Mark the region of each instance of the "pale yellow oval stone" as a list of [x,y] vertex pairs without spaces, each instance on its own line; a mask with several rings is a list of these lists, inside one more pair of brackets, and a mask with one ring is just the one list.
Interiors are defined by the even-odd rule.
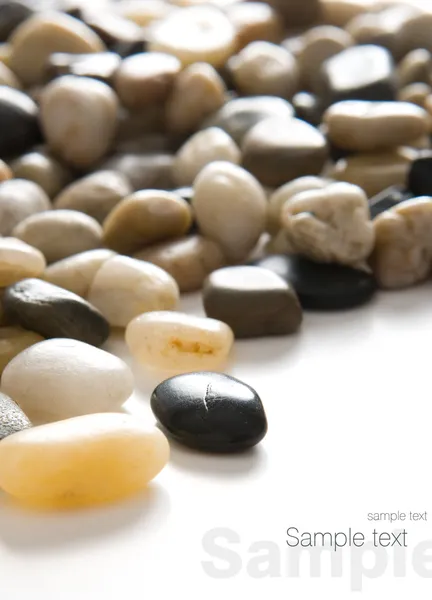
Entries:
[[0,238],[0,287],[5,287],[25,278],[32,277],[38,277],[43,271],[46,265],[45,259],[42,253],[37,249],[18,239],[11,237]]
[[140,420],[128,415],[105,413],[82,416],[29,429],[9,436],[3,440],[0,446],[0,487],[19,501],[32,507],[56,509],[80,507],[119,500],[145,489],[147,485],[165,466],[169,458],[169,444],[163,433],[155,428],[148,428]]
[[21,352],[32,345],[44,340],[44,338],[35,332],[25,330],[18,327],[0,327],[0,375],[11,360]]
[[215,369],[227,359],[233,344],[234,336],[230,327],[223,322],[210,318],[193,316],[178,312],[159,311],[140,315],[129,324],[126,330],[126,341],[131,352],[138,361],[154,368],[178,372]]

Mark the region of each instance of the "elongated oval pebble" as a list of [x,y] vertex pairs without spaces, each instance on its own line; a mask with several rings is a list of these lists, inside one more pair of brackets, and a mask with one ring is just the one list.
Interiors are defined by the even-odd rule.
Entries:
[[10,435],[31,427],[31,422],[18,405],[9,397],[6,394],[0,393],[0,441]]
[[149,428],[139,420],[129,415],[108,413],[82,416],[32,428],[12,435],[2,442],[0,449],[0,487],[20,502],[33,507],[54,509],[80,507],[120,500],[145,489],[148,483],[163,469],[169,458],[169,444],[164,434],[156,428]]
[[151,367],[178,372],[214,369],[223,363],[230,353],[234,338],[233,332],[229,326],[219,321],[202,317],[193,316],[177,312],[160,311],[141,315],[130,322],[126,330],[126,341],[131,352],[138,361]]
[[18,239],[11,237],[0,238],[0,287],[8,286],[27,277],[37,277],[42,273],[46,265],[45,259],[42,253],[37,249]]
[[8,363],[21,352],[27,348],[45,339],[39,334],[16,327],[0,327],[0,375]]

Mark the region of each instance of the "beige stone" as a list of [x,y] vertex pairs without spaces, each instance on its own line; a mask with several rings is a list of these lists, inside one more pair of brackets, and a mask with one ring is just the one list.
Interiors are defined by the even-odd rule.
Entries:
[[240,50],[252,42],[262,40],[277,43],[282,39],[283,31],[283,24],[278,14],[273,8],[266,4],[261,2],[235,2],[224,10],[233,26],[234,25],[236,33],[236,44],[237,50]]
[[422,47],[432,53],[432,40],[430,34],[432,23],[432,13],[425,12],[421,10],[416,10],[410,19],[407,19],[399,31],[396,38],[394,52],[398,59],[405,57],[411,51]]
[[29,216],[50,209],[51,205],[48,197],[42,188],[33,182],[20,179],[13,179],[0,182],[0,235],[10,235],[14,227],[23,220]]
[[140,315],[129,324],[126,330],[126,342],[134,358],[147,366],[174,372],[213,370],[221,366],[227,359],[233,344],[234,336],[230,327],[218,320],[188,315],[183,313],[162,311]]
[[423,48],[418,48],[408,53],[398,65],[397,68],[397,78],[400,87],[415,83],[429,83],[432,66],[432,56],[430,52]]
[[323,20],[325,23],[339,27],[345,27],[352,19],[368,10],[373,2],[365,2],[365,0],[322,0],[321,4]]
[[0,61],[0,85],[3,85],[17,89],[21,89],[21,83],[11,69],[4,64],[4,63]]
[[432,87],[425,83],[412,83],[408,85],[399,89],[398,93],[397,98],[399,102],[410,102],[419,106],[424,109],[427,97],[432,94]]
[[42,253],[37,249],[20,240],[10,237],[2,237],[0,240],[0,287],[5,287],[17,282],[24,278],[37,277],[42,273],[46,265],[45,259]]
[[2,374],[8,363],[20,353],[29,347],[44,340],[44,338],[35,332],[25,330],[18,327],[0,327],[0,374]]
[[72,174],[67,168],[54,158],[43,152],[35,151],[22,156],[11,163],[11,167],[15,177],[32,181],[40,186],[51,199],[55,196],[72,180]]
[[157,21],[162,19],[176,8],[163,0],[124,0],[121,2],[117,3],[114,7],[122,16],[132,21],[142,27],[146,27]]

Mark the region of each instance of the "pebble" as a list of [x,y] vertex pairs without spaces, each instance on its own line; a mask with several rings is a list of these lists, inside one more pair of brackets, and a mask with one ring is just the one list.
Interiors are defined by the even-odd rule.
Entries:
[[237,50],[241,50],[252,42],[262,40],[277,43],[282,39],[283,33],[283,24],[278,13],[271,7],[267,4],[259,2],[235,2],[225,7],[225,12],[236,31],[236,44]]
[[71,171],[50,155],[44,152],[38,151],[34,151],[22,156],[11,163],[11,167],[13,171],[14,177],[31,181],[39,185],[50,198],[56,196],[73,178]]
[[371,263],[375,277],[381,287],[390,289],[408,287],[425,280],[431,274],[432,262],[432,245],[430,233],[432,225],[432,197],[424,196],[404,201],[387,211],[380,214],[373,222],[375,231],[376,241]]
[[348,100],[333,104],[324,115],[324,122],[327,126],[328,136],[332,143],[340,148],[353,151],[367,152],[405,145],[427,134],[429,122],[427,112],[421,108],[408,102],[376,102]]
[[228,260],[234,262],[239,262],[246,258],[255,245],[266,227],[267,211],[267,200],[263,189],[259,183],[252,175],[242,168],[227,162],[217,161],[206,166],[194,181],[194,194],[192,205],[200,232],[217,243]]
[[[0,327],[0,374],[1,374],[9,362],[24,350],[31,346],[44,340],[44,338],[38,334],[31,331],[27,331],[18,327]],[[2,410],[1,393],[0,396],[0,424],[1,422]],[[0,439],[2,439],[1,433],[0,434]],[[1,424],[0,426],[0,432],[1,432]]]
[[62,189],[62,190],[56,197],[54,201],[54,207],[58,209],[68,209],[85,213],[100,223],[102,223],[109,214],[122,199],[132,194],[133,190],[131,185],[126,177],[120,173],[115,171],[104,170],[102,171],[97,171],[75,181]]
[[183,69],[175,79],[171,93],[166,105],[166,123],[168,130],[179,134],[195,131],[205,119],[224,105],[225,101],[226,87],[224,81],[213,67],[206,63],[195,63]]
[[8,158],[14,155],[21,154],[27,151],[35,144],[40,141],[40,132],[38,124],[38,108],[36,104],[29,96],[18,90],[4,85],[0,87],[0,129],[1,133],[0,142],[0,158]]
[[255,41],[248,45],[229,60],[228,67],[233,79],[236,88],[240,94],[248,96],[256,96],[267,95],[290,99],[298,91],[299,81],[298,67],[295,59],[289,51],[279,45],[264,41]]
[[383,212],[399,204],[399,203],[412,197],[411,195],[404,186],[392,186],[387,188],[375,196],[369,199],[369,204],[371,219],[373,219]]
[[414,83],[429,83],[432,66],[432,56],[430,52],[424,48],[417,48],[406,55],[397,66],[397,78],[399,86],[402,87]]
[[123,60],[114,77],[114,87],[123,105],[127,108],[133,110],[141,110],[152,104],[163,103],[167,100],[175,80],[181,69],[181,62],[174,56],[159,52],[149,52],[136,54]]
[[274,273],[256,266],[236,266],[219,269],[210,274],[205,283],[203,291],[203,304],[207,316],[221,321],[229,325],[233,331],[236,338],[251,338],[265,336],[291,334],[298,330],[302,321],[302,311],[296,294],[289,284]]
[[42,278],[46,281],[62,288],[70,291],[84,298],[87,297],[91,284],[97,272],[105,261],[116,255],[110,250],[103,248],[79,253],[49,265],[44,272]]
[[299,193],[293,196],[283,205],[281,213],[281,223],[289,241],[296,252],[319,262],[333,262],[349,265],[359,264],[371,254],[374,244],[374,232],[370,217],[367,198],[362,189],[357,186],[346,183],[331,183],[323,189],[317,189]]
[[31,16],[33,15],[33,10],[27,3],[13,0],[2,0],[0,3],[0,42],[4,42],[7,41],[12,32],[23,22]]
[[174,159],[173,155],[167,153],[137,154],[128,153],[124,154],[116,154],[98,167],[102,170],[112,170],[117,172],[124,176],[129,182],[135,191],[141,190],[156,189],[166,190],[175,187],[172,174],[172,167]]
[[88,300],[98,308],[113,327],[126,327],[133,318],[147,311],[174,310],[179,302],[179,291],[177,283],[167,272],[153,264],[124,256],[116,256],[104,262],[95,275],[88,294]]
[[415,49],[422,48],[432,52],[432,42],[430,38],[430,32],[432,25],[432,14],[424,11],[413,11],[411,18],[407,19],[398,33],[396,41],[396,51],[395,53],[397,58],[402,58]]
[[99,223],[89,216],[74,210],[58,210],[39,213],[28,217],[22,221],[14,228],[12,235],[36,248],[42,252],[47,262],[51,263],[84,251],[99,248],[102,244],[102,229]]
[[96,308],[75,294],[44,281],[30,278],[22,280],[7,288],[3,297],[3,307],[6,318],[12,323],[17,323],[26,329],[36,332],[46,338],[70,338],[82,341],[95,346],[101,346],[107,339],[110,332],[109,324]]
[[311,25],[320,20],[322,7],[320,0],[267,0],[267,3],[280,13],[284,19],[287,26],[294,28],[299,28]]
[[292,99],[292,103],[297,117],[302,120],[315,126],[321,124],[322,110],[320,99],[315,95],[304,91],[296,94]]
[[415,196],[432,196],[432,152],[427,151],[420,154],[411,164],[409,169],[407,181],[410,192]]
[[26,277],[39,277],[45,268],[46,264],[43,254],[37,249],[14,237],[0,237],[0,287],[4,287],[17,282]]
[[0,235],[6,236],[10,234],[16,225],[29,216],[44,211],[49,210],[51,206],[48,196],[40,186],[33,182],[20,179],[10,179],[0,183]]
[[237,145],[227,133],[221,129],[216,127],[212,127],[196,133],[189,138],[178,151],[175,158],[173,166],[173,174],[176,184],[180,186],[187,186],[192,185],[196,177],[205,166],[215,161],[226,161],[235,164],[240,164],[241,160],[241,152]]
[[264,185],[271,187],[276,187],[296,178],[307,175],[317,175],[321,172],[328,157],[328,148],[326,140],[319,130],[305,122],[298,119],[285,119],[275,118],[265,120],[254,126],[244,138],[241,148],[243,153],[243,166],[249,171]]
[[217,320],[170,311],[160,311],[147,313],[139,316],[130,322],[126,330],[126,342],[134,358],[139,362],[149,367],[169,371],[180,372],[202,370],[211,370],[219,367],[226,362],[234,341],[234,334],[229,326]]
[[192,235],[187,237],[162,243],[136,253],[134,257],[154,264],[168,272],[176,281],[181,292],[190,292],[200,290],[207,275],[213,271],[225,265],[225,259],[219,246],[214,242],[199,235]]
[[144,42],[145,35],[141,27],[129,20],[121,16],[110,11],[94,10],[84,7],[80,19],[94,31],[106,45],[108,49],[116,53],[122,57],[126,57],[143,51],[145,43]]
[[360,14],[364,13],[368,9],[363,0],[326,0],[321,4],[322,18],[324,22],[335,26],[342,27],[346,26],[351,20]]
[[[425,108],[427,99],[432,93],[432,87],[425,83],[418,82],[420,83],[412,83],[406,86],[399,89],[398,92],[397,98],[399,102],[409,102],[421,107],[421,108]],[[430,123],[428,128],[431,129]]]
[[0,159],[0,183],[1,183],[12,178],[14,175],[11,169],[10,168],[5,162]]
[[206,62],[215,67],[223,66],[226,61],[235,51],[235,29],[223,12],[212,6],[192,6],[173,12],[152,27],[149,51],[165,52],[177,57],[185,66],[198,62]]
[[113,250],[126,254],[135,252],[150,244],[183,235],[188,231],[192,221],[191,209],[188,203],[175,193],[155,190],[143,190],[125,198],[113,209],[103,224],[103,237],[105,245]]
[[67,509],[94,505],[121,500],[146,489],[147,485],[165,466],[169,457],[169,445],[164,435],[156,428],[148,429],[142,421],[129,415],[107,413],[81,416],[24,430],[5,439],[0,448],[0,487],[21,503],[40,509]]
[[[17,89],[21,89],[21,84],[18,79],[15,75],[4,63],[0,62],[0,86],[6,86],[11,87]],[[0,9],[1,11],[1,4]]]
[[123,0],[123,1],[115,4],[114,7],[122,16],[142,27],[146,27],[153,22],[158,21],[162,19],[175,9],[173,5],[165,3],[165,0],[147,0],[143,3],[142,0]]
[[293,255],[276,255],[263,258],[255,263],[259,267],[267,269],[275,273],[293,286],[299,298],[302,307],[307,310],[339,310],[353,308],[369,301],[373,296],[376,290],[376,283],[373,277],[367,272],[336,264],[320,263],[314,262],[304,257]]
[[120,56],[113,52],[102,52],[86,54],[75,54],[61,52],[57,52],[49,55],[47,66],[48,77],[55,78],[65,75],[73,75],[93,78],[110,84],[113,80],[114,75],[119,67],[122,61]]
[[109,86],[96,80],[68,75],[55,80],[44,89],[41,99],[41,123],[49,147],[68,164],[74,167],[83,168],[89,167],[101,159],[110,149],[116,132],[118,103],[116,96]]
[[18,405],[10,398],[7,395],[0,393],[0,441],[4,439],[8,436],[28,428],[32,426],[31,422]]
[[41,13],[28,19],[17,28],[9,40],[11,47],[9,66],[23,83],[27,86],[43,83],[48,58],[53,52],[86,53],[101,52],[105,50],[105,46],[99,37],[86,25],[82,22],[65,14],[50,11]]
[[239,380],[224,374],[209,372],[178,375],[168,379],[157,386],[151,397],[151,407],[157,419],[169,436],[179,443],[199,450],[223,453],[240,451],[255,446],[263,439],[267,431],[267,421],[263,405],[256,391],[248,385]]

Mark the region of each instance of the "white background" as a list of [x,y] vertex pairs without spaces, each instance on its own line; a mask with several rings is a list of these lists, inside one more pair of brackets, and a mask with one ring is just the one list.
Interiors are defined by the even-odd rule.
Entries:
[[[269,422],[269,433],[257,449],[244,455],[222,457],[200,454],[173,446],[171,461],[144,496],[114,506],[61,514],[36,514],[10,507],[2,497],[0,505],[0,595],[3,600],[140,600],[178,597],[196,600],[262,599],[264,594],[272,600],[329,598],[339,600],[362,595],[353,591],[352,577],[359,577],[359,568],[350,566],[351,550],[343,550],[343,577],[331,577],[328,559],[324,557],[320,577],[312,577],[306,560],[298,578],[287,570],[286,528],[294,525],[302,531],[342,531],[352,527],[369,537],[374,526],[366,520],[369,511],[431,511],[432,285],[412,290],[381,294],[370,304],[357,310],[327,314],[307,313],[301,332],[296,336],[236,342],[231,373],[255,387],[263,399]],[[364,578],[362,596],[370,600],[399,599],[431,600],[431,581],[415,573],[411,561],[416,544],[432,539],[430,522],[406,523],[409,547],[395,578],[392,550],[388,551],[388,565],[381,577]],[[203,550],[202,537],[213,528],[228,528],[236,532],[241,542],[229,546],[243,563],[240,571],[235,577],[214,579],[205,572],[201,561],[211,561],[218,572],[229,564],[212,558]],[[148,399],[158,378],[136,366],[136,394],[126,407],[132,412],[153,422]],[[251,543],[267,540],[274,543],[273,577],[257,578],[248,574]],[[185,298],[183,309],[200,314],[199,299]],[[108,346],[127,358],[121,343],[114,342]],[[393,531],[399,525],[377,524],[379,529]],[[366,567],[375,556],[364,557]],[[282,565],[278,564],[278,547]]]

